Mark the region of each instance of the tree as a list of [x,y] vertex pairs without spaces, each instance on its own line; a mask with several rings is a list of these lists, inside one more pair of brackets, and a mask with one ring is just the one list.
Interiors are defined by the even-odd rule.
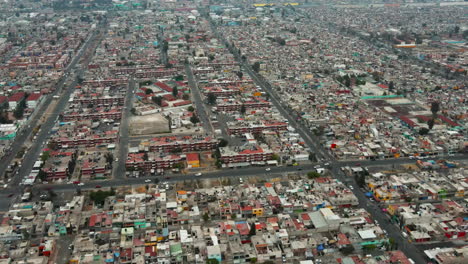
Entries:
[[427,122],[429,130],[433,130],[432,129],[435,123],[435,121],[432,117],[432,119],[429,119]]
[[365,176],[362,174],[358,174],[360,175],[356,175],[355,177],[356,183],[357,181],[358,186],[362,188],[363,187],[366,185]]
[[41,169],[40,171],[39,169],[38,178],[43,182],[47,180],[47,173],[46,173]]
[[243,77],[243,72],[239,71],[236,73],[239,79],[242,79]]
[[115,194],[115,191],[111,190],[112,191],[106,191],[98,190],[100,191],[90,193],[90,198],[95,204],[99,205],[103,205],[105,201],[106,198]]
[[208,58],[210,62],[214,60],[215,58],[216,57],[212,54],[208,55]]
[[137,115],[136,110],[136,108],[131,108],[130,112],[134,115]]
[[216,99],[217,99],[216,95],[212,93],[209,93],[207,97],[208,103],[208,104],[213,105],[216,103]]
[[45,162],[48,158],[49,160],[50,154],[50,152],[48,151],[46,151],[42,153],[41,157],[41,161]]
[[[20,104],[18,104],[13,114],[15,118],[19,120],[20,118],[21,120],[24,114],[24,111],[25,107],[21,102]],[[25,100],[21,101],[24,102],[25,102]]]
[[218,142],[218,147],[226,147],[228,145],[228,141],[224,139],[220,139],[219,144]]
[[419,134],[422,135],[427,135],[428,134],[430,130],[428,128],[422,127],[421,129],[420,127]]
[[208,222],[210,217],[209,216],[207,212],[205,212],[202,217],[203,217],[204,222]]
[[246,112],[246,108],[244,104],[243,104],[240,109],[240,113],[244,115]]
[[439,102],[432,102],[431,105],[431,111],[433,115],[434,119],[437,115],[437,113],[440,109],[440,107]]
[[153,93],[153,90],[148,88],[145,90],[145,94],[148,95]]
[[249,233],[249,237],[256,235],[256,232],[255,223],[251,223]]
[[109,164],[112,164],[114,158],[112,153],[111,152],[107,152],[105,155],[106,162]]
[[172,91],[172,95],[175,97],[178,97],[178,88],[176,87],[174,87]]
[[186,109],[190,112],[194,112],[195,110],[193,106],[190,106]]
[[348,255],[353,253],[355,249],[353,245],[351,244],[350,244],[346,246],[340,249],[340,250],[344,255]]
[[192,118],[191,116],[190,121],[194,124],[196,124],[200,122],[199,118],[195,115],[192,115]]
[[152,101],[156,104],[160,106],[162,106],[162,97],[160,96],[153,96],[152,99]]
[[143,155],[142,159],[145,161],[148,161],[148,157],[149,159],[148,154],[146,151]]
[[454,33],[457,34],[459,33],[460,28],[458,25],[454,27]]
[[392,81],[390,81],[388,90],[391,91],[393,91],[395,87],[394,86],[394,82]]
[[260,63],[259,62],[255,62],[252,66],[252,69],[256,72],[258,73],[260,70]]
[[250,263],[254,263],[253,264],[257,263],[257,258],[253,257],[251,258],[250,259]]
[[308,171],[307,175],[309,179],[312,179],[321,177],[321,174],[317,172],[313,171],[309,172]]
[[207,259],[206,262],[206,264],[219,264],[219,261],[216,259]]

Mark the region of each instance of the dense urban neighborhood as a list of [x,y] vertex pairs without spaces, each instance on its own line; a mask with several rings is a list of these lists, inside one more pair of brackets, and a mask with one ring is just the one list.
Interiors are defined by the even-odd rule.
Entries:
[[183,0],[26,0],[22,1],[2,0],[0,10],[0,264],[96,263],[169,264],[195,263],[388,264],[468,264],[468,2],[460,0],[303,0],[296,2],[281,1]]

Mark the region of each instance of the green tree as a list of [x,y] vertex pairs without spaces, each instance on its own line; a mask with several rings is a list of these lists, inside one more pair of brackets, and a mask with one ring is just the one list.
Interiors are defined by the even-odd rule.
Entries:
[[187,110],[190,112],[194,112],[195,110],[193,106],[189,106]]
[[428,134],[430,130],[428,128],[422,127],[421,129],[420,127],[419,134],[422,135],[427,135]]
[[41,169],[40,171],[39,169],[38,178],[43,182],[47,180],[47,173],[45,172]]
[[148,88],[145,90],[145,94],[148,95],[153,93],[153,90]]
[[49,159],[50,155],[50,152],[48,151],[44,151],[41,156],[41,161],[45,162],[45,161]]
[[391,91],[393,91],[395,89],[394,84],[394,82],[392,81],[390,81],[388,90]]
[[206,264],[219,264],[219,261],[216,259],[207,259],[206,262]]
[[204,222],[208,222],[210,217],[209,216],[207,212],[205,212],[202,217],[204,221]]
[[244,115],[246,111],[246,108],[244,104],[243,103],[240,109],[240,113]]
[[437,113],[440,109],[440,107],[439,102],[432,102],[431,105],[431,111],[433,115],[434,119],[437,115]]
[[307,173],[307,177],[310,179],[318,178],[321,177],[321,174],[317,172],[313,171]]
[[348,245],[340,249],[340,250],[344,255],[348,255],[353,253],[355,249],[353,245],[351,244],[349,245]]
[[96,192],[91,192],[89,198],[97,205],[103,205],[107,197],[112,196],[115,194],[115,191],[111,190],[112,191],[104,191],[100,190]]
[[228,145],[228,141],[222,138],[222,140],[221,138],[218,144],[218,147],[226,147]]
[[162,97],[160,96],[153,96],[152,99],[153,102],[159,106],[162,106]]
[[430,119],[427,121],[427,122],[429,130],[432,130],[433,126],[434,126],[435,122],[434,118]]
[[251,223],[249,233],[249,237],[256,235],[256,232],[255,223]]
[[195,115],[192,115],[190,119],[190,121],[194,124],[196,124],[200,122],[199,118]]
[[179,92],[177,87],[174,87],[172,91],[172,95],[175,97],[178,97],[178,94]]
[[252,66],[252,69],[256,72],[258,73],[260,70],[260,63],[259,62],[255,62]]
[[208,103],[208,104],[213,105],[216,103],[216,99],[217,99],[216,95],[212,93],[209,93],[207,97]]

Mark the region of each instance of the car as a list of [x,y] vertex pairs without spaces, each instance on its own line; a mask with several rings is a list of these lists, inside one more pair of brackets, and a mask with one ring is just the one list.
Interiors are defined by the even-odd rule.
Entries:
[[152,182],[151,181],[150,179],[147,179],[143,182],[148,183]]
[[351,185],[348,187],[352,190],[354,190],[354,187]]
[[99,185],[96,185],[95,188],[101,188],[103,186]]
[[73,184],[80,184],[80,181],[73,181]]
[[356,163],[355,166],[359,166],[358,167],[362,165],[360,163]]
[[267,168],[264,170],[268,171],[271,171],[271,168]]
[[415,159],[417,157],[413,156],[409,156],[409,159]]
[[326,163],[323,165],[328,166],[330,165],[330,163]]
[[166,176],[165,179],[170,179],[170,176]]
[[48,182],[47,181],[43,181],[42,184],[48,184]]
[[79,183],[76,185],[81,186],[85,185],[83,184],[85,183]]
[[67,184],[73,184],[73,182],[72,181],[68,181]]
[[13,193],[8,195],[9,198],[15,195]]
[[301,168],[296,169],[299,171],[300,171],[304,170]]
[[202,176],[202,173],[196,173],[195,176],[198,177]]

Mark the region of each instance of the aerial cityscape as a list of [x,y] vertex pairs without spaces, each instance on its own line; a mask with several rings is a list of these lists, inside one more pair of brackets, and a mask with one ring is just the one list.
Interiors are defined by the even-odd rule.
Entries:
[[234,264],[249,263],[280,264],[468,264],[468,0],[264,0],[0,0],[0,264],[153,264]]

